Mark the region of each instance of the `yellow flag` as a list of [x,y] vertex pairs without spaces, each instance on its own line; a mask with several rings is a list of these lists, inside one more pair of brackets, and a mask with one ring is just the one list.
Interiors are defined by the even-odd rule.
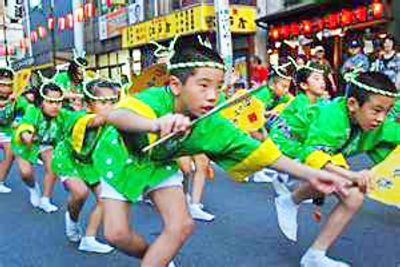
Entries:
[[[253,96],[249,95],[249,96],[243,99],[221,111],[221,115],[231,121],[239,128],[246,132],[252,132],[256,131],[260,129],[264,126],[265,122],[265,118],[263,114],[264,110],[264,105],[260,100]],[[240,96],[246,93],[246,90],[241,89],[237,91],[232,97]]]

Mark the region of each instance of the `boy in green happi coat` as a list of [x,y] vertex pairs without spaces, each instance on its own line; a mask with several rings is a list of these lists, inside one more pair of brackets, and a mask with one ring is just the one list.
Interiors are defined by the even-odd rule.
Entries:
[[[326,192],[340,190],[344,184],[344,179],[338,176],[303,166],[283,156],[272,141],[268,139],[261,143],[243,132],[217,113],[202,120],[190,128],[190,120],[200,117],[214,108],[218,100],[218,89],[223,84],[224,66],[217,52],[193,42],[186,44],[182,43],[176,47],[178,52],[174,54],[174,46],[171,45],[168,68],[171,74],[169,86],[165,87],[148,89],[119,103],[115,111],[107,117],[107,121],[119,128],[103,135],[93,157],[102,174],[102,196],[104,200],[104,215],[105,236],[108,241],[124,252],[142,259],[142,266],[166,266],[171,261],[193,230],[193,221],[188,212],[185,196],[182,189],[182,174],[179,172],[174,158],[184,155],[204,153],[211,159],[224,168],[233,179],[241,181],[250,174],[268,165],[297,175],[310,181],[316,187]],[[136,232],[130,229],[128,220],[129,202],[135,201],[142,193],[149,194],[162,217],[164,227],[160,236],[150,245]],[[142,152],[142,148],[155,141],[159,135],[163,136],[172,132],[184,134],[177,138],[173,138],[155,148],[148,154]]]
[[[20,124],[14,134],[12,140],[12,149],[16,156],[22,179],[28,187],[30,194],[30,201],[33,206],[39,208],[48,213],[53,212],[59,209],[50,202],[56,177],[51,169],[52,153],[53,147],[64,138],[64,134],[70,129],[77,118],[83,114],[66,110],[61,108],[64,99],[63,94],[63,90],[53,82],[46,82],[39,88],[38,106],[30,106],[24,115]],[[41,195],[38,183],[36,183],[33,174],[33,164],[37,164],[39,160],[43,161],[45,169],[43,198]]]
[[[317,238],[301,259],[301,266],[305,267],[312,266],[349,266],[348,264],[328,258],[325,253],[342,232],[353,216],[362,205],[370,174],[366,171],[356,172],[349,171],[345,158],[358,153],[372,151],[376,146],[385,142],[396,144],[400,143],[400,125],[392,120],[385,120],[393,105],[397,94],[395,86],[384,74],[371,72],[367,72],[355,77],[348,76],[348,82],[351,89],[347,98],[342,97],[330,102],[315,105],[288,126],[287,137],[292,141],[284,143],[283,139],[275,138],[273,131],[271,136],[278,144],[284,153],[291,155],[297,155],[298,159],[315,168],[323,168],[334,173],[340,174],[358,186],[350,189],[348,196],[341,196],[340,201],[331,213]],[[297,215],[298,205],[304,200],[314,196],[317,192],[304,183],[291,194],[278,197],[275,202],[277,210],[279,226],[288,238],[296,240],[297,226]]]
[[[85,84],[83,90],[84,100],[88,108],[88,114],[78,119],[72,128],[71,133],[67,133],[62,141],[58,143],[53,153],[52,168],[55,174],[59,176],[65,187],[70,193],[67,211],[65,215],[65,232],[68,239],[72,242],[80,242],[78,249],[84,251],[102,253],[109,253],[114,249],[108,245],[103,244],[95,239],[96,234],[100,225],[103,212],[103,206],[100,196],[101,189],[100,182],[100,174],[94,166],[92,155],[103,132],[108,128],[113,126],[104,126],[102,122],[102,116],[112,111],[114,105],[118,100],[120,85],[116,83],[103,79],[95,79]],[[85,235],[82,237],[79,221],[79,216],[82,208],[91,190],[96,195],[96,205],[89,217]]]
[[3,158],[0,164],[0,193],[10,193],[11,189],[5,185],[5,182],[14,158],[11,147],[11,139],[16,123],[16,117],[19,112],[23,113],[28,108],[29,104],[23,97],[18,97],[16,100],[13,92],[14,78],[14,73],[12,69],[8,68],[0,68],[0,145],[2,146],[3,154]]

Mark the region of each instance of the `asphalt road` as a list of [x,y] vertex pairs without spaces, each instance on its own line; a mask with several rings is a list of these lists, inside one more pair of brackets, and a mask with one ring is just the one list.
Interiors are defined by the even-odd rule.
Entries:
[[[318,232],[320,225],[312,220],[312,205],[304,203],[299,213],[299,241],[294,243],[286,239],[278,228],[273,202],[274,192],[270,184],[235,184],[222,171],[216,170],[216,181],[207,184],[204,202],[207,208],[217,216],[213,223],[197,223],[194,233],[175,259],[177,266],[272,266],[280,267],[299,266],[299,260]],[[8,181],[14,192],[0,195],[0,267],[29,266],[35,267],[88,266],[98,267],[109,266],[138,266],[139,261],[116,251],[109,255],[84,254],[77,250],[77,245],[69,243],[64,236],[63,228],[67,194],[60,183],[56,186],[54,201],[61,208],[56,214],[45,214],[38,210],[32,209],[28,201],[28,193],[21,181],[14,166]],[[367,200],[363,208],[354,219],[344,234],[329,251],[330,256],[343,259],[354,264],[353,266],[389,267],[400,266],[400,210]],[[151,206],[143,204],[133,206],[133,226],[149,240],[153,240],[160,233],[161,225],[158,216]],[[323,208],[324,219],[336,200],[331,197]],[[84,222],[93,203],[93,197],[85,206],[82,218]],[[39,167],[38,176],[42,176],[42,171]]]

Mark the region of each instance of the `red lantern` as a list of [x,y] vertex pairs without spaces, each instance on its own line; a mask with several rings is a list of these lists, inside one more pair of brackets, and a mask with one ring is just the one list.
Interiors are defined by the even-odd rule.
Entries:
[[31,32],[31,39],[33,43],[36,43],[38,40],[38,35],[36,31],[34,30],[32,31]]
[[14,45],[10,45],[7,50],[7,54],[10,55],[14,55],[15,53],[15,49]]
[[290,34],[294,36],[298,36],[300,33],[300,25],[297,23],[291,23],[289,27],[290,29]]
[[24,39],[21,39],[19,42],[19,48],[22,50],[26,49],[25,48],[25,44]]
[[50,31],[54,30],[55,25],[55,21],[54,17],[49,17],[48,20],[48,28]]
[[327,22],[326,20],[328,28],[333,29],[337,28],[339,25],[339,14],[338,14],[334,13],[336,14],[330,14],[327,18]]
[[40,38],[43,39],[46,37],[47,33],[46,28],[42,26],[39,26],[38,29],[38,33]]
[[66,20],[66,27],[70,29],[72,29],[74,26],[74,19],[73,14],[69,13],[68,15],[67,13]]
[[365,6],[362,6],[358,7],[355,11],[355,17],[357,20],[357,21],[361,22],[365,22],[367,19],[368,15],[368,11],[366,7]]
[[271,32],[271,36],[273,40],[278,40],[279,38],[279,32],[280,32],[278,27],[273,27],[275,28],[272,28]]
[[24,44],[27,49],[30,45],[29,38],[25,37],[24,40]]
[[85,3],[84,9],[85,17],[88,18],[94,17],[95,13],[95,5],[94,7],[93,3],[87,3],[86,5]]
[[344,9],[343,11],[342,9],[341,16],[341,24],[342,28],[343,26],[347,26],[351,24],[352,24],[353,20],[353,14],[350,10]]
[[65,19],[64,17],[60,17],[59,19],[58,17],[58,31],[60,32],[64,30],[65,29],[65,25],[66,25]]
[[371,6],[372,11],[374,18],[375,18],[379,19],[383,17],[384,7],[385,6],[381,3],[373,3]]
[[302,21],[302,33],[307,35],[308,34],[312,33],[312,23],[309,21],[306,20]]
[[324,20],[322,19],[316,19],[314,22],[315,28],[317,32],[319,32],[323,30],[324,30],[325,26],[324,24]]
[[83,7],[81,7],[77,9],[76,14],[76,18],[75,18],[77,22],[83,22],[84,18],[84,11]]
[[288,38],[290,33],[289,28],[289,26],[287,25],[283,25],[280,29],[280,35],[281,35],[283,39],[287,39]]

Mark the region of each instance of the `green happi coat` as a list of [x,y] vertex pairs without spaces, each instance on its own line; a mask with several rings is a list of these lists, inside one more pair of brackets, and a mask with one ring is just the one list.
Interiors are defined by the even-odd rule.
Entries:
[[289,94],[286,94],[280,97],[276,96],[272,90],[268,85],[265,85],[253,94],[256,98],[262,101],[264,105],[266,110],[270,110],[275,109],[279,112],[281,112],[289,102],[293,100],[293,96]]
[[[158,138],[156,134],[130,133],[120,132],[113,128],[108,128],[101,137],[97,148],[93,154],[94,163],[97,167],[103,179],[131,201],[135,201],[148,187],[154,187],[178,171],[178,167],[174,159],[183,155],[191,155],[205,153],[214,161],[226,170],[234,180],[241,181],[250,174],[272,163],[282,155],[273,142],[269,139],[261,143],[240,130],[219,114],[215,114],[201,121],[195,125],[187,137],[172,139],[165,144],[155,147],[151,153],[142,154],[141,149]],[[174,112],[174,96],[168,87],[147,89],[133,97],[124,99],[118,104],[117,109],[126,109],[139,114],[148,118],[154,119]]]
[[72,78],[69,75],[67,71],[63,71],[63,72],[58,73],[55,78],[55,80],[56,84],[62,88],[65,92],[68,92],[73,91],[78,93],[82,93],[83,88],[83,84],[82,82],[77,85],[74,85]]
[[[274,121],[270,131],[270,135],[271,137],[285,154],[292,158],[297,158],[302,145],[302,143],[297,141],[306,139],[306,131],[303,129],[307,126],[308,120],[308,116],[307,115],[309,108],[313,105],[310,101],[308,97],[303,93],[299,93],[295,98],[283,111],[278,118]],[[317,101],[317,103],[321,103],[323,101],[320,97]]]
[[6,105],[2,108],[0,108],[0,132],[5,134],[9,136],[12,136],[14,130],[15,124],[15,120],[18,113],[25,113],[25,112],[30,105],[28,101],[27,101],[25,97],[19,96],[15,102],[7,101]]
[[95,128],[89,128],[88,125],[94,118],[95,114],[88,114],[81,117],[76,121],[69,134],[59,143],[57,145],[53,152],[52,169],[59,177],[79,177],[90,186],[98,184],[100,180],[100,175],[94,166],[92,155],[97,146],[99,140],[102,134],[107,131],[108,128],[112,128],[112,126],[106,126]]
[[[41,109],[33,106],[30,106],[24,115],[20,124],[13,135],[12,142],[12,148],[15,154],[34,164],[38,163],[39,156],[42,148],[48,146],[55,147],[55,145],[63,140],[64,134],[69,132],[74,122],[78,117],[82,116],[82,112],[75,112],[63,109],[62,108],[57,117],[53,118],[46,117],[43,113]],[[34,143],[29,147],[22,142],[21,136],[26,130],[34,134]]]
[[[290,140],[286,141],[276,135],[276,131],[271,131],[271,137],[279,146],[283,152],[289,156],[297,158],[304,162],[308,165],[317,168],[321,168],[330,162],[339,166],[349,168],[345,158],[358,153],[371,151],[380,144],[387,143],[398,144],[400,141],[400,125],[391,120],[386,120],[379,128],[366,132],[362,132],[359,126],[352,124],[348,114],[346,98],[341,97],[329,102],[322,102],[316,105],[311,106],[306,113],[293,120],[298,128],[291,127],[291,125],[287,125],[287,128]],[[297,133],[302,132],[302,134]]]

